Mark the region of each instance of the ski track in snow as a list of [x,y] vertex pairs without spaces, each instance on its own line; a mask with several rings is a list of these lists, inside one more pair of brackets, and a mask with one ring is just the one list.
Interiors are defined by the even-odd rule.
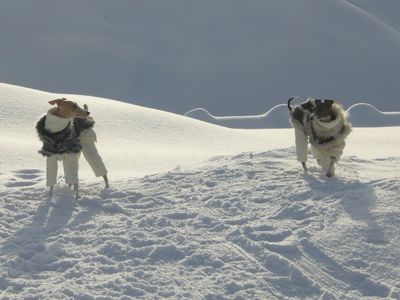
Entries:
[[[46,199],[43,172],[36,170],[19,170],[2,176],[6,178],[0,192],[0,296],[4,299],[247,299],[373,299],[387,298],[400,299],[399,200],[400,184],[394,173],[384,172],[400,162],[398,158],[367,160],[345,156],[338,167],[338,178],[327,179],[320,174],[316,165],[310,161],[310,174],[304,174],[297,162],[293,161],[294,149],[290,148],[260,153],[244,153],[239,155],[216,157],[203,167],[190,170],[177,168],[167,173],[113,183],[111,190],[103,190],[100,183],[86,182],[82,184],[82,199],[75,202],[71,191],[62,184],[58,185],[53,199]],[[374,178],[372,170],[380,170],[386,177]]]

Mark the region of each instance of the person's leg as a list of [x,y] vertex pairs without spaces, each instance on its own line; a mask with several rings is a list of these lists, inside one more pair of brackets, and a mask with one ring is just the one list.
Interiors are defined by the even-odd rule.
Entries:
[[52,196],[54,186],[57,182],[58,164],[58,157],[57,155],[47,156],[46,167],[46,185],[50,188],[49,192],[49,196]]
[[105,175],[103,177],[105,184],[105,188],[108,189],[109,187],[109,182],[108,177],[109,176]]
[[63,156],[64,178],[66,183],[70,186],[74,185],[75,197],[79,199],[79,180],[78,176],[79,166],[79,161],[80,153],[69,153],[63,155]]
[[311,148],[312,149],[312,153],[315,158],[320,166],[321,166],[322,170],[323,173],[327,171],[329,167],[330,163],[330,159],[329,154],[326,150],[321,149],[320,147],[316,146],[313,145]]
[[335,166],[336,158],[332,156],[329,158],[331,159],[326,175],[327,177],[331,177],[335,176]]
[[295,140],[296,150],[297,160],[302,164],[304,171],[307,171],[307,166],[306,166],[308,150],[308,138],[306,134],[304,133],[303,129],[298,127],[299,126],[295,126]]
[[82,142],[82,152],[85,158],[91,167],[96,177],[98,177],[102,176],[104,180],[106,189],[107,188],[109,188],[109,183],[107,173],[108,173],[104,163],[100,155],[99,154],[94,142]]
[[327,171],[326,176],[329,177],[335,176],[335,163],[338,162],[343,153],[344,147],[345,147],[345,143],[344,141],[340,141],[336,143],[329,149],[329,155],[330,153],[329,159],[330,161],[329,166]]

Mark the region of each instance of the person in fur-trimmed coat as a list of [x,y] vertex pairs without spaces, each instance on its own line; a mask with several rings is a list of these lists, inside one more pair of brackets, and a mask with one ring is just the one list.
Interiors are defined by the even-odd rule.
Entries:
[[[85,119],[77,118],[74,119],[74,127],[79,137],[82,148],[82,153],[92,169],[96,177],[103,177],[105,183],[105,187],[109,189],[108,172],[102,159],[96,147],[97,137],[95,132],[93,129],[95,122],[91,116]],[[88,107],[85,103],[84,109],[88,111]]]
[[308,147],[308,143],[310,143],[312,153],[321,167],[328,177],[334,176],[335,172],[334,164],[339,161],[345,147],[345,140],[351,131],[351,124],[348,119],[348,114],[339,103],[333,100],[320,101],[309,97],[308,101],[296,107],[291,113],[291,121],[295,131],[295,137],[297,160],[302,163],[305,170],[307,170],[306,166]]
[[53,189],[57,181],[58,161],[63,161],[65,182],[70,186],[74,186],[75,197],[79,199],[79,186],[78,181],[79,158],[82,147],[73,125],[73,117],[85,118],[88,116],[88,112],[78,106],[76,103],[63,98],[49,101],[49,105],[57,105],[57,107],[48,110],[47,114],[41,117],[36,124],[36,128],[39,138],[43,143],[42,148],[38,152],[47,158],[46,165],[46,185],[50,188],[49,195],[52,196]]

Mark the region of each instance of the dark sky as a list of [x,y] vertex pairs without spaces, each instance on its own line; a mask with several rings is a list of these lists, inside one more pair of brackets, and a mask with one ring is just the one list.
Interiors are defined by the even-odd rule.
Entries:
[[358,102],[369,102],[384,110],[399,110],[400,38],[399,32],[341,0],[250,0],[157,0],[84,0],[2,0],[0,4],[0,81],[56,92],[96,95],[179,113],[183,113],[193,108],[202,107],[217,115],[233,115],[262,113],[293,95],[335,98],[348,105]]

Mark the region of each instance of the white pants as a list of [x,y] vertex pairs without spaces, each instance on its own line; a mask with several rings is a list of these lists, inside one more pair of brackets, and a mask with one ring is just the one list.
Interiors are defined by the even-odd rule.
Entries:
[[295,138],[296,150],[297,160],[302,163],[307,162],[308,144],[308,138],[307,136],[302,129],[297,126],[294,127],[295,131]]
[[316,158],[319,164],[322,168],[324,170],[328,170],[330,163],[332,159],[333,158],[335,162],[339,161],[340,157],[342,156],[345,145],[345,141],[342,139],[338,139],[338,140],[330,143],[326,145],[312,145],[311,149],[312,149],[313,156]]
[[47,171],[46,175],[47,179],[46,185],[52,187],[57,183],[58,169],[58,161],[63,161],[64,177],[65,182],[69,185],[77,184],[79,182],[78,175],[79,165],[79,161],[80,153],[66,153],[64,154],[60,154],[49,156],[47,158]]
[[[344,139],[338,139],[334,141],[327,144],[319,145],[312,145],[311,148],[313,156],[316,158],[319,164],[323,169],[323,170],[327,170],[330,164],[332,156],[338,162],[344,150],[345,144]],[[297,160],[300,162],[307,162],[308,144],[308,137],[301,128],[295,126],[295,136],[296,150]]]
[[104,176],[108,173],[104,163],[100,155],[99,154],[94,141],[91,141],[86,139],[82,139],[81,142],[83,149],[82,147],[82,152],[85,158],[91,167],[96,177]]

